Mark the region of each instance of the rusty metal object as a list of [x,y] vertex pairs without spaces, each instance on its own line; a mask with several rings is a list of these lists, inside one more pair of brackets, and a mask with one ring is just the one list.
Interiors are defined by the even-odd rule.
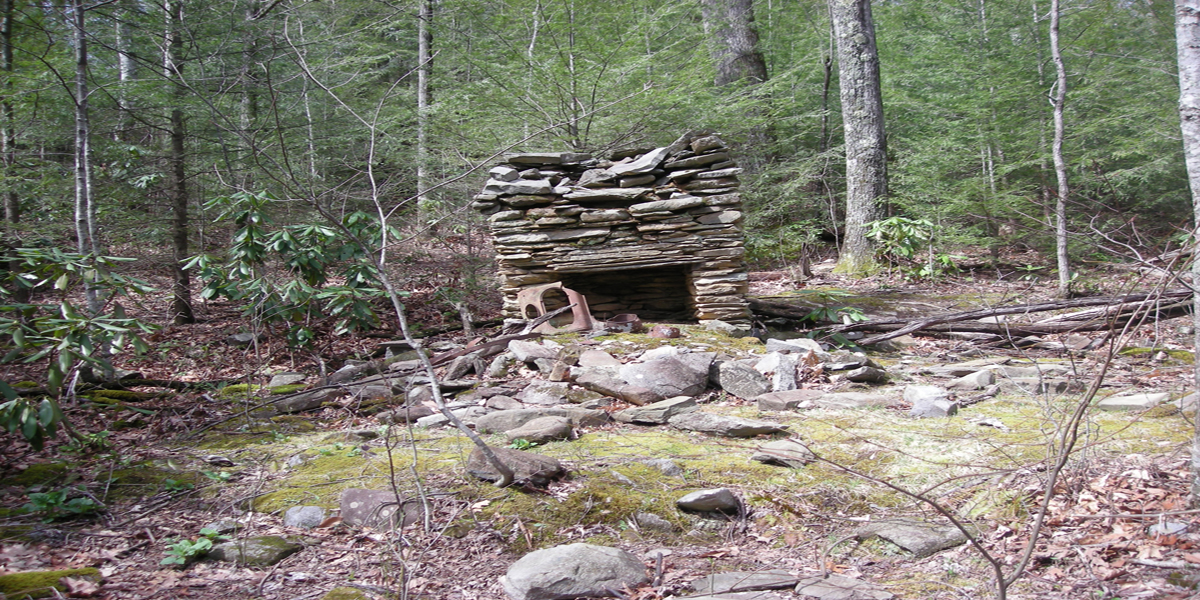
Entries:
[[618,333],[638,333],[644,330],[643,324],[638,316],[634,314],[619,314],[605,322],[605,330]]
[[596,324],[589,310],[586,298],[581,294],[563,286],[562,281],[549,284],[531,287],[520,291],[518,295],[518,302],[522,316],[528,320],[532,320],[544,315],[548,312],[545,303],[545,294],[555,289],[565,294],[571,307],[572,323],[558,327],[549,322],[543,323],[535,328],[534,332],[548,334],[589,331],[596,328]]
[[677,327],[669,326],[660,324],[652,327],[649,333],[650,337],[666,339],[675,339],[681,337],[681,330]]

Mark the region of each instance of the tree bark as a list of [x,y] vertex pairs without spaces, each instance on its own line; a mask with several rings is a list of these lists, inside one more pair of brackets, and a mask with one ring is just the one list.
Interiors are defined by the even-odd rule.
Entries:
[[755,26],[752,0],[701,0],[702,17],[706,34],[715,41],[712,52],[716,67],[715,85],[720,87],[744,80],[752,84],[765,82],[768,77],[767,68],[764,57],[757,47],[759,37]]
[[886,151],[878,56],[869,0],[828,0],[836,38],[845,147],[847,180],[845,233],[836,271],[852,276],[863,276],[875,271],[874,247],[867,235],[867,224],[880,218],[882,213],[880,203],[887,193]]
[[78,253],[87,254],[95,252],[95,208],[92,196],[92,183],[90,158],[89,88],[87,79],[88,61],[88,53],[83,0],[72,0],[70,6],[72,14],[73,41],[75,52],[75,134],[74,165],[75,201],[75,219]]
[[1051,0],[1049,36],[1052,62],[1055,66],[1057,75],[1054,94],[1051,100],[1053,106],[1054,138],[1052,145],[1052,155],[1057,181],[1057,195],[1055,207],[1055,230],[1057,265],[1059,274],[1059,286],[1058,293],[1060,297],[1069,297],[1071,292],[1071,276],[1067,242],[1067,228],[1066,203],[1069,196],[1069,188],[1067,168],[1063,153],[1063,144],[1065,131],[1064,120],[1064,111],[1067,88],[1067,77],[1059,42],[1060,0]]
[[[11,172],[15,164],[16,132],[15,113],[11,98],[13,91],[13,42],[14,0],[0,0],[3,13],[0,22],[0,70],[4,70],[4,97],[0,105],[0,117],[2,121],[0,135],[0,150],[7,177],[13,177]],[[20,219],[20,211],[19,198],[15,190],[10,189],[4,192],[4,215],[6,220],[16,224]]]
[[169,191],[172,206],[173,274],[173,299],[172,304],[173,320],[175,324],[189,324],[195,322],[190,293],[190,274],[184,267],[190,247],[188,243],[189,199],[186,182],[185,143],[186,136],[184,115],[182,105],[186,92],[182,76],[182,65],[181,61],[182,41],[179,31],[183,17],[182,0],[170,0],[164,4],[166,24],[164,46],[164,75],[172,85],[172,105],[170,110]]
[[129,21],[137,11],[136,4],[131,0],[121,0],[116,25],[116,43],[119,83],[117,89],[117,100],[120,112],[118,127],[114,137],[120,141],[131,142],[134,123],[132,102],[130,98],[130,88],[136,75],[136,62],[132,52],[132,28]]
[[[1175,0],[1175,18],[1180,94],[1179,107],[1184,154],[1193,204],[1193,245],[1200,230],[1200,0]],[[1193,433],[1192,456],[1192,492],[1190,501],[1193,508],[1200,508],[1200,419]],[[1194,383],[1200,392],[1200,294],[1195,294],[1193,300],[1194,348],[1198,350],[1194,373]],[[1193,252],[1191,272],[1193,288],[1200,283],[1200,261],[1194,257],[1200,253]]]
[[428,159],[428,145],[429,109],[431,100],[430,87],[430,80],[432,65],[432,35],[430,27],[433,16],[433,0],[421,0],[418,17],[417,122],[416,173],[418,226],[424,231],[423,235],[432,237],[436,232],[433,215],[434,201],[425,193],[429,186]]

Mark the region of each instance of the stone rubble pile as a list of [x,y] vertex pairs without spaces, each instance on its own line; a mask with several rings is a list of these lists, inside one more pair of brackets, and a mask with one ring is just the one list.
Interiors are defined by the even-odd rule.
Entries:
[[745,296],[748,278],[743,260],[742,201],[738,191],[740,170],[718,135],[687,134],[668,147],[619,152],[605,159],[577,153],[532,153],[507,155],[506,162],[493,168],[482,193],[474,197],[473,208],[487,215],[497,254],[506,317],[521,318],[517,295],[521,290],[559,281],[585,295],[595,316],[601,319],[628,312],[646,319],[675,318],[749,323],[750,314]]

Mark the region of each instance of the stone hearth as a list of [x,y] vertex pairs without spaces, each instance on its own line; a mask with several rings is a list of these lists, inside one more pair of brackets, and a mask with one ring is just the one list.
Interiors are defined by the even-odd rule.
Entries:
[[490,171],[491,178],[472,206],[489,217],[505,299],[504,311],[507,318],[521,318],[517,295],[522,290],[557,281],[584,295],[597,320],[629,312],[644,319],[672,321],[715,320],[746,325],[751,317],[745,297],[747,287],[737,167],[719,136],[689,133],[668,147],[618,152],[606,160],[575,153],[512,154]]

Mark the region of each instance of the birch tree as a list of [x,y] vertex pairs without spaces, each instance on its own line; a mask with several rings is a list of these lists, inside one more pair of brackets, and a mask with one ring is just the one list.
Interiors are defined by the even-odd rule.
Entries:
[[874,247],[867,235],[867,224],[880,218],[882,213],[880,203],[887,189],[886,154],[879,64],[870,0],[828,0],[836,41],[845,148],[847,190],[846,195],[845,233],[836,270],[847,275],[860,276],[870,274],[875,268]]
[[1067,224],[1066,203],[1070,193],[1067,168],[1063,153],[1063,144],[1065,135],[1064,112],[1067,90],[1067,79],[1064,61],[1061,53],[1059,32],[1061,11],[1059,0],[1051,0],[1049,32],[1049,39],[1052,61],[1055,67],[1057,76],[1051,99],[1053,110],[1054,136],[1052,144],[1052,158],[1055,170],[1057,185],[1057,193],[1055,207],[1055,228],[1056,256],[1059,279],[1058,295],[1067,298],[1071,292],[1071,278],[1067,239]]
[[[1200,0],[1175,0],[1176,41],[1177,49],[1180,95],[1179,100],[1179,111],[1186,167],[1193,204],[1193,245],[1200,227]],[[1200,421],[1193,435],[1192,460],[1192,486],[1191,503],[1193,508],[1200,508]],[[1195,348],[1200,349],[1200,293],[1193,295],[1194,308],[1193,317],[1195,328]],[[1200,282],[1200,263],[1194,250],[1191,271],[1193,288]],[[1196,359],[1194,374],[1194,383],[1200,390],[1200,358]]]

